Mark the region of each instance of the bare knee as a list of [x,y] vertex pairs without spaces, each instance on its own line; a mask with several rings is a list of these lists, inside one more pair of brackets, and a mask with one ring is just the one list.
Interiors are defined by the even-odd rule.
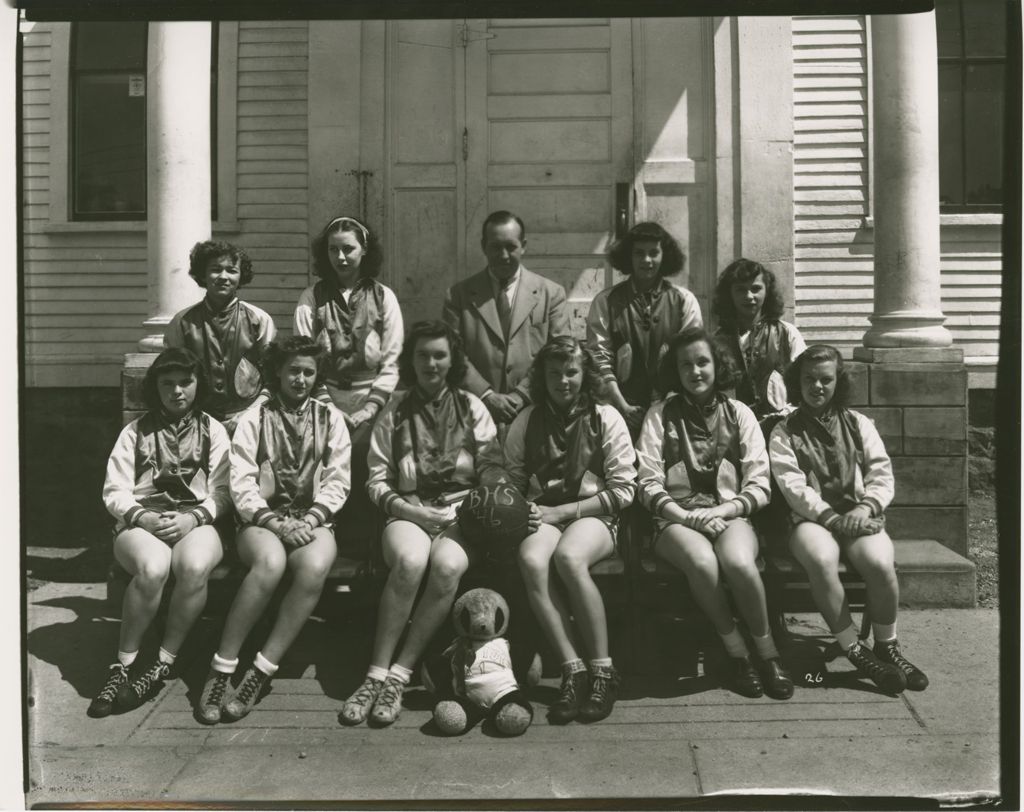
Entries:
[[283,550],[273,548],[258,551],[250,560],[249,575],[262,581],[277,583],[283,576],[286,565],[286,557]]
[[162,589],[166,582],[170,573],[170,559],[153,557],[138,563],[133,579],[137,587],[146,591],[158,590]]
[[550,559],[545,551],[520,547],[518,558],[519,569],[527,583],[535,583],[546,581],[549,569]]
[[419,585],[427,568],[428,556],[409,551],[399,554],[391,567],[388,580],[394,586],[398,588],[414,589]]
[[552,558],[557,571],[564,580],[578,580],[589,571],[589,560],[580,551],[559,546],[555,551]]
[[895,569],[892,559],[886,556],[869,556],[857,562],[857,568],[862,578],[869,582],[876,583],[896,583],[896,577]]
[[713,583],[717,580],[719,573],[719,565],[717,557],[709,547],[708,549],[698,551],[689,551],[682,558],[673,560],[681,566],[687,578],[703,583]]
[[321,589],[329,574],[333,563],[333,557],[311,557],[303,560],[295,569],[294,574],[295,581],[301,583],[310,588]]
[[434,588],[446,592],[454,592],[457,588],[462,577],[468,568],[468,562],[459,560],[453,557],[440,557],[431,561],[429,579]]

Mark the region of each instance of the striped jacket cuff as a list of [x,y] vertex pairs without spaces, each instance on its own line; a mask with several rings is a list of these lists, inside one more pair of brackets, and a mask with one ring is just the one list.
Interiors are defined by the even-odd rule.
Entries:
[[212,524],[214,519],[214,518],[208,509],[202,506],[198,506],[191,510],[190,514],[194,516],[197,522],[197,526],[201,526],[205,524]]
[[386,515],[398,518],[397,514],[392,509],[395,504],[401,497],[393,491],[386,494],[379,502],[380,507]]
[[750,516],[757,508],[756,500],[748,494],[741,493],[732,498],[732,501],[738,504],[740,511],[739,516],[744,517]]
[[665,518],[663,514],[664,508],[668,505],[673,503],[673,499],[665,492],[654,497],[651,501],[650,506],[650,510],[653,515],[661,518]]
[[877,518],[882,515],[883,511],[881,504],[875,499],[872,497],[866,496],[861,499],[860,504],[869,508],[872,518]]
[[379,389],[373,388],[367,398],[366,403],[376,403],[380,409],[383,409],[391,393]]
[[260,527],[264,527],[272,520],[277,517],[277,513],[268,508],[262,508],[254,513],[252,520],[252,523]]
[[834,521],[839,518],[839,514],[831,508],[827,508],[821,512],[817,518],[817,522],[823,526],[828,527]]
[[140,505],[136,505],[129,509],[124,515],[124,520],[127,526],[138,526],[138,520],[145,514],[153,512]]
[[332,513],[329,508],[320,503],[314,502],[307,511],[307,514],[314,516],[317,520],[319,525],[323,525],[327,524],[331,517]]

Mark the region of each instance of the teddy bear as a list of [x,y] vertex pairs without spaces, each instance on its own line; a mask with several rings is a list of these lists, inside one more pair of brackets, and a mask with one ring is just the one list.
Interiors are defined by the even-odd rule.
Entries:
[[439,730],[446,735],[460,735],[484,716],[490,719],[499,733],[506,736],[522,735],[533,721],[533,709],[520,689],[512,670],[509,644],[504,635],[508,629],[509,610],[505,599],[494,590],[479,588],[466,592],[456,600],[452,610],[453,622],[458,636],[442,654],[425,662],[421,673],[423,685],[438,698],[433,711],[433,718]]

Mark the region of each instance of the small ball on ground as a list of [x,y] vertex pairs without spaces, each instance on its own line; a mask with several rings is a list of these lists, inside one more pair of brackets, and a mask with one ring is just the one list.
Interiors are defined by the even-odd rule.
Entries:
[[443,735],[457,735],[463,733],[466,729],[468,721],[465,710],[460,703],[452,700],[444,700],[435,705],[433,715],[435,723]]
[[515,736],[522,735],[529,727],[532,721],[532,714],[523,706],[511,703],[499,709],[494,721],[498,732],[506,736]]

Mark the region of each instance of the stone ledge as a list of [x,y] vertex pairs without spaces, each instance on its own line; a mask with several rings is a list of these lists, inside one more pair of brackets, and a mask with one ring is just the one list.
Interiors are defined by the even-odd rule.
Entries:
[[913,607],[974,607],[976,603],[976,568],[973,562],[954,552],[935,540],[901,539],[894,542],[896,563],[900,589],[900,604]]
[[853,360],[878,364],[905,363],[962,363],[964,358],[963,348],[957,347],[945,347],[941,348],[931,347],[874,348],[860,346],[853,349]]
[[929,364],[913,363],[878,364],[870,368],[869,400],[872,406],[961,406],[966,405],[967,393],[967,370],[962,364],[942,363]]

